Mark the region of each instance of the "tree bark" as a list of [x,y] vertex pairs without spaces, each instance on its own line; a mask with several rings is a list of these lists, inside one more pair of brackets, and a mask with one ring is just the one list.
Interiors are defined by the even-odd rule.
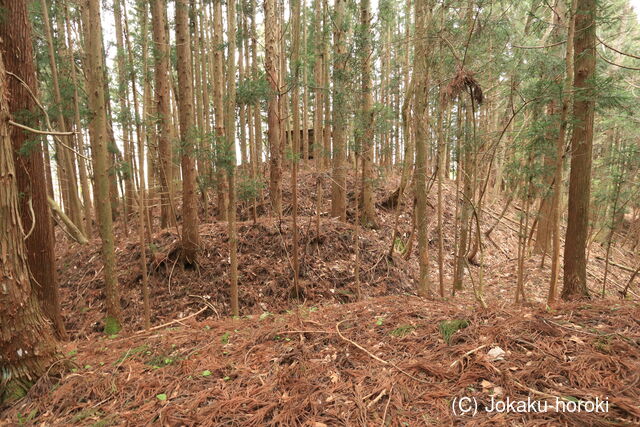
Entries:
[[348,57],[346,38],[349,21],[346,17],[346,0],[335,0],[335,22],[333,35],[334,39],[333,86],[333,135],[332,139],[333,145],[331,153],[332,159],[332,182],[331,191],[332,197],[331,216],[338,218],[342,221],[346,221],[346,206],[347,202],[346,179],[346,143],[347,121],[348,116],[345,103],[346,99],[345,88],[347,79],[346,72]]
[[372,66],[371,61],[372,53],[372,42],[370,0],[361,0],[360,9],[361,16],[362,46],[360,50],[361,72],[361,97],[361,118],[359,135],[361,139],[359,146],[361,151],[362,163],[361,197],[362,212],[359,219],[364,226],[377,227],[377,216],[375,211],[373,191],[374,190],[373,169],[374,118],[372,88]]
[[[19,194],[25,195],[19,199],[19,209],[25,233],[31,232],[25,242],[28,265],[31,273],[31,285],[42,305],[43,311],[52,322],[59,338],[67,338],[60,310],[60,304],[55,265],[54,238],[52,223],[47,201],[47,181],[41,140],[30,141],[27,133],[14,126],[10,131],[10,140],[13,146],[11,153],[15,167],[15,176]],[[9,93],[4,92],[0,95],[7,100],[10,114],[24,113],[24,111],[35,112],[35,102],[29,92],[37,93],[36,72],[32,45],[31,26],[28,17],[27,5],[24,1],[0,0],[0,8],[3,12],[3,19],[0,23],[0,38],[2,54],[6,54],[6,71],[13,73],[27,84],[28,89],[16,78],[9,76],[5,86]],[[5,79],[4,70],[0,78]]]
[[[18,205],[19,191],[13,153],[12,135],[20,136],[8,129],[8,122],[10,115],[7,101],[9,93],[5,78],[6,74],[1,54],[0,56],[0,231],[0,311],[0,390],[0,402],[20,397],[26,389],[44,374],[57,357],[56,343],[49,323],[41,309],[36,292],[32,292],[32,288],[29,271],[27,250],[23,239],[24,229]],[[10,22],[15,35],[28,35],[31,30],[25,15],[17,14],[22,19],[3,22]],[[3,1],[3,11],[8,12],[7,6],[19,6],[19,11],[26,12],[25,2]],[[1,26],[4,37],[7,29],[3,23]],[[44,194],[46,186],[40,182]],[[17,51],[13,51],[10,56],[16,56]],[[8,46],[3,43],[3,51]]]
[[416,78],[414,96],[416,136],[415,182],[416,215],[418,234],[419,268],[418,289],[418,295],[425,297],[431,293],[429,275],[428,241],[427,234],[427,190],[426,186],[427,172],[427,167],[426,163],[429,113],[428,108],[428,95],[430,72],[428,41],[427,37],[431,12],[431,6],[427,0],[415,2],[415,9],[416,24],[414,70]]
[[99,0],[84,0],[82,11],[86,59],[87,89],[89,101],[89,108],[91,112],[89,126],[94,176],[94,194],[102,245],[101,249],[104,267],[106,309],[105,332],[114,333],[121,329],[121,314],[120,301],[115,261],[112,210],[110,196],[110,179],[108,170],[109,164],[107,146],[109,142],[109,136],[107,128],[107,107],[104,89],[104,71],[102,35]]
[[[76,148],[81,154],[86,154],[84,137],[82,131],[80,115],[80,104],[78,87],[79,83],[77,78],[75,61],[74,59],[70,17],[69,16],[69,9],[67,4],[64,5],[67,44],[69,65],[73,90],[73,99],[74,123],[76,134]],[[78,164],[83,202],[83,212],[85,224],[85,233],[88,238],[92,233],[92,221],[93,203],[91,197],[90,187],[86,164],[85,160],[82,156],[78,156]]]
[[575,68],[574,85],[575,98],[573,112],[575,123],[571,140],[571,164],[569,182],[568,215],[564,254],[564,270],[562,298],[566,300],[588,297],[586,270],[587,261],[585,252],[588,231],[590,195],[595,93],[594,83],[596,60],[595,53],[596,35],[596,23],[595,18],[597,10],[596,0],[576,0],[574,52],[574,64]]
[[[65,209],[76,226],[84,233],[84,224],[81,212],[81,206],[77,190],[77,182],[75,168],[75,163],[73,160],[73,152],[59,144],[57,144],[58,177],[64,189],[63,194],[67,198],[62,200],[65,202]],[[45,32],[47,40],[49,61],[51,70],[52,87],[55,102],[57,106],[57,126],[62,133],[67,131],[66,121],[63,114],[64,105],[61,94],[58,71],[55,54],[55,50],[48,10],[48,6],[46,2],[42,2],[42,9]],[[73,149],[75,144],[71,135],[67,137],[60,137],[66,139],[66,145]]]
[[177,50],[178,95],[180,130],[180,137],[183,203],[182,210],[183,223],[182,232],[182,257],[185,264],[196,265],[199,246],[198,217],[197,212],[195,163],[193,155],[197,133],[194,116],[192,70],[189,19],[190,8],[188,0],[177,0],[175,7],[176,38]]
[[175,222],[171,208],[173,201],[172,182],[173,178],[171,142],[170,144],[171,126],[170,93],[168,76],[169,68],[169,53],[167,33],[165,28],[166,22],[166,5],[165,0],[152,0],[151,7],[154,49],[152,49],[155,63],[154,72],[155,77],[156,113],[159,122],[158,143],[158,161],[160,184],[160,190],[161,228],[165,228]]
[[280,151],[281,139],[281,123],[279,113],[279,100],[280,65],[278,41],[279,31],[276,4],[275,0],[265,0],[264,4],[265,24],[265,69],[267,81],[270,89],[267,108],[268,120],[268,135],[270,154],[270,196],[273,213],[279,218],[282,214],[282,200],[281,179],[282,171]]

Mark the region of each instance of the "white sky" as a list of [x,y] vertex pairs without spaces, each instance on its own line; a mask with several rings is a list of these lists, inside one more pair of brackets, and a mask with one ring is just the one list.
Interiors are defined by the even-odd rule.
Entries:
[[637,17],[639,22],[640,22],[640,0],[630,0],[630,2],[632,6],[636,12]]
[[640,22],[640,0],[630,0],[631,4],[631,6],[635,9],[637,17],[638,17],[638,22]]

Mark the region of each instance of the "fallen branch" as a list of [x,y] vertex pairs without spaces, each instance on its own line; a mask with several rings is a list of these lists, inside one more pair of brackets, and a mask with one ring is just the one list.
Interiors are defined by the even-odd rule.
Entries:
[[47,197],[48,203],[51,209],[62,221],[65,225],[69,235],[77,242],[83,245],[89,243],[87,238],[61,209],[57,203],[51,198]]
[[164,328],[165,327],[169,326],[176,323],[179,323],[188,319],[194,317],[203,312],[210,307],[206,306],[205,307],[198,311],[188,316],[181,318],[172,320],[172,321],[150,328],[151,329],[146,329],[135,332],[136,335]]
[[403,374],[414,380],[422,383],[429,384],[429,382],[416,377],[407,372],[392,362],[387,361],[375,355],[365,348],[359,344],[343,335],[340,330],[340,325],[346,321],[346,319],[337,323],[335,327],[337,333],[341,339],[349,343],[365,353],[375,360],[385,365],[391,366],[396,369]]
[[486,344],[471,350],[465,353],[458,359],[453,362],[450,366],[452,368],[457,364],[462,362],[463,359],[480,350],[488,346],[488,344]]
[[[619,264],[611,260],[609,260],[609,264],[619,268],[628,272],[632,273],[636,270],[632,268],[621,264]],[[596,259],[600,260],[605,261],[605,258],[600,256],[596,256]]]

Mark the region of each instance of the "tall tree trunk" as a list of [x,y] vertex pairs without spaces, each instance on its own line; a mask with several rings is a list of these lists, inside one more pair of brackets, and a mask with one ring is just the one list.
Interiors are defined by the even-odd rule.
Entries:
[[331,158],[331,143],[333,132],[333,125],[331,122],[332,111],[331,113],[330,80],[330,54],[329,43],[331,23],[331,19],[329,15],[329,11],[328,0],[323,0],[323,72],[324,94],[324,115],[323,138],[323,168],[329,169]]
[[[213,4],[215,8],[214,13],[213,37],[214,49],[214,98],[215,120],[216,146],[216,153],[223,153],[225,143],[225,113],[223,100],[225,96],[224,79],[224,58],[222,46],[223,42],[222,7],[221,1],[217,1]],[[217,159],[217,166],[216,175],[218,199],[218,220],[227,220],[229,202],[228,197],[227,177],[225,173],[224,164],[224,159]]]
[[302,13],[301,20],[302,18],[302,54],[304,59],[302,67],[303,106],[302,109],[302,138],[301,157],[305,164],[309,158],[309,138],[308,115],[309,108],[308,85],[308,67],[307,62],[309,57],[308,53],[307,30],[306,13],[307,9],[306,4],[306,0],[303,0]]
[[460,124],[464,124],[464,130],[460,129],[460,134],[464,136],[464,141],[460,141],[460,149],[462,152],[457,155],[463,157],[459,163],[457,173],[462,181],[462,198],[460,210],[460,220],[459,224],[460,230],[456,263],[457,263],[456,272],[453,285],[455,290],[461,290],[463,287],[463,280],[467,262],[467,254],[469,243],[469,222],[471,214],[471,198],[473,193],[472,180],[473,173],[471,149],[474,141],[470,141],[468,129],[469,120],[471,115],[470,109],[466,102],[461,101],[460,104],[464,119]]
[[[56,345],[50,325],[40,307],[37,295],[32,289],[27,261],[28,257],[23,237],[24,229],[18,205],[19,191],[13,153],[12,136],[20,136],[14,131],[10,131],[7,124],[10,116],[7,100],[9,92],[5,78],[6,74],[1,54],[0,56],[0,231],[0,275],[2,286],[0,290],[0,382],[0,402],[20,397],[26,389],[44,374],[57,357]],[[22,12],[10,21],[3,21],[2,25],[3,41],[7,30],[5,22],[11,22],[11,32],[30,42],[30,28],[26,15],[25,2],[3,1],[1,4],[5,13],[15,10]],[[45,194],[45,182],[38,182],[40,186]],[[6,6],[19,6],[17,10]],[[7,46],[3,43],[3,54]],[[11,52],[10,56],[18,56]],[[36,77],[33,72],[32,80]]]
[[226,150],[229,161],[226,166],[227,176],[229,186],[228,225],[230,271],[230,288],[231,310],[233,316],[239,316],[238,275],[236,215],[236,147],[235,143],[236,113],[236,6],[236,0],[228,0],[227,6],[228,36],[227,72],[226,123],[227,136],[226,141]]
[[314,0],[313,9],[315,13],[313,17],[313,27],[314,39],[313,43],[314,65],[314,94],[315,98],[313,130],[313,141],[311,149],[314,157],[316,169],[319,170],[322,165],[322,161],[321,152],[322,154],[323,122],[324,87],[323,76],[323,48],[322,41],[323,39],[321,26],[322,18],[322,9],[320,0]]
[[172,184],[173,178],[171,141],[170,143],[171,127],[170,92],[168,76],[169,68],[169,50],[168,39],[165,27],[166,23],[166,0],[152,0],[151,7],[154,49],[152,49],[155,63],[154,69],[155,81],[156,113],[159,122],[158,143],[158,161],[160,184],[161,211],[160,222],[161,228],[165,228],[174,223],[175,219],[172,208],[173,204],[173,197]]
[[103,257],[106,307],[105,332],[109,334],[117,332],[121,327],[120,323],[121,315],[120,301],[117,277],[115,267],[115,259],[111,203],[109,190],[110,186],[108,170],[109,163],[107,148],[109,137],[107,129],[107,107],[104,90],[104,71],[102,35],[99,0],[84,0],[82,14],[86,56],[87,91],[89,96],[89,107],[91,112],[89,126],[95,187],[94,192],[100,235],[102,242],[101,252]]
[[292,28],[292,45],[291,68],[293,79],[292,108],[293,117],[292,146],[292,172],[291,176],[292,192],[292,200],[293,256],[293,279],[296,298],[300,299],[301,295],[299,281],[299,263],[298,226],[297,222],[298,216],[298,178],[297,176],[301,143],[300,119],[299,104],[299,77],[301,64],[300,63],[300,12],[301,14],[300,0],[290,0],[292,19],[293,23]]
[[566,19],[563,19],[567,27],[567,36],[565,58],[565,76],[563,84],[562,101],[560,114],[558,135],[556,141],[554,179],[554,191],[552,199],[552,219],[551,217],[553,237],[552,245],[551,272],[548,301],[552,302],[556,299],[560,262],[560,208],[562,201],[563,171],[565,144],[568,122],[568,117],[571,99],[571,87],[574,75],[573,64],[573,56],[575,21],[573,17],[575,9],[575,0],[572,0],[570,9],[566,12]]
[[190,9],[188,0],[177,0],[175,8],[176,37],[177,51],[178,95],[180,130],[180,138],[183,204],[182,209],[183,224],[182,231],[182,257],[185,264],[196,265],[199,240],[196,189],[196,172],[193,154],[197,132],[194,119],[193,89],[189,16]]
[[[80,104],[78,87],[79,83],[77,78],[76,67],[73,50],[73,45],[68,5],[66,3],[64,7],[67,42],[68,56],[71,79],[73,90],[73,99],[74,123],[76,135],[76,147],[81,154],[86,154],[85,144],[80,116]],[[90,239],[92,232],[92,221],[93,203],[91,199],[91,195],[86,163],[84,156],[78,156],[78,164],[83,202],[83,212],[85,224],[85,235]]]
[[346,73],[348,57],[346,39],[349,21],[346,17],[346,0],[335,0],[334,45],[333,84],[333,122],[332,177],[332,197],[331,216],[346,222],[346,206],[347,202],[346,179],[346,153],[347,113],[345,88],[347,79]]
[[443,212],[443,185],[445,170],[449,166],[445,164],[445,156],[446,144],[443,127],[444,125],[446,104],[442,97],[438,103],[437,132],[438,143],[437,148],[438,152],[437,157],[437,213],[438,235],[438,269],[439,289],[440,297],[444,298],[444,245]]
[[129,88],[126,76],[127,72],[127,68],[125,56],[126,54],[123,36],[124,32],[122,22],[122,0],[113,0],[113,7],[115,25],[117,54],[116,54],[118,89],[117,93],[120,111],[119,120],[122,127],[122,135],[124,162],[124,167],[121,168],[125,185],[125,200],[124,209],[127,216],[133,212],[136,196],[134,188],[134,172],[133,167],[134,163],[133,146],[131,127],[131,115],[129,101]]
[[586,268],[587,261],[585,252],[588,231],[591,175],[595,93],[594,83],[596,60],[595,56],[596,32],[596,17],[597,9],[596,0],[576,0],[574,52],[575,75],[574,80],[575,99],[573,112],[575,124],[571,140],[571,164],[569,182],[568,215],[564,254],[564,274],[562,298],[566,300],[589,296],[587,285]]
[[282,214],[282,202],[281,177],[282,171],[280,151],[281,137],[281,123],[279,114],[280,80],[280,64],[278,40],[279,33],[276,0],[265,0],[264,4],[265,24],[265,71],[270,90],[268,101],[268,135],[270,154],[270,196],[273,213],[279,218]]
[[[77,190],[77,182],[73,155],[67,147],[57,143],[58,179],[62,181],[62,185],[64,189],[63,193],[67,198],[62,200],[65,202],[65,208],[76,227],[84,234],[85,225],[82,218],[81,206]],[[56,63],[55,50],[48,10],[48,6],[46,2],[42,2],[42,7],[44,26],[47,40],[49,60],[51,71],[53,93],[58,113],[56,118],[58,127],[61,132],[67,132],[66,121],[63,114],[63,102],[59,82],[58,68]],[[59,138],[65,138],[66,145],[73,148],[74,144],[72,136]]]
[[[50,213],[47,201],[47,184],[42,146],[40,140],[27,150],[25,144],[29,144],[32,137],[14,126],[7,137],[13,148],[10,152],[9,157],[13,156],[13,161],[18,192],[23,195],[18,202],[21,221],[24,231],[29,236],[25,239],[27,260],[31,275],[31,286],[38,298],[46,315],[52,322],[56,332],[61,339],[66,337],[65,327],[61,316],[59,295],[55,264],[54,237]],[[0,97],[8,103],[9,112],[26,118],[25,111],[35,112],[35,102],[29,91],[35,94],[37,90],[36,73],[32,44],[31,27],[25,2],[1,0],[0,8],[3,12],[3,18],[0,22],[0,44],[2,52],[6,59],[6,71],[14,74],[27,84],[27,88],[15,77],[8,76],[9,80],[5,82],[5,70],[0,71],[0,78],[3,82]],[[2,117],[2,126],[7,117]],[[6,140],[3,133],[3,145]]]
[[428,93],[430,77],[430,63],[428,45],[428,32],[431,15],[431,6],[427,0],[415,2],[415,9],[416,24],[414,69],[415,77],[415,86],[414,96],[416,136],[415,184],[416,214],[418,234],[419,267],[418,294],[423,297],[428,296],[430,291],[427,226],[427,190],[426,186],[427,170],[426,157],[427,153],[429,112],[428,111]]
[[372,88],[372,68],[371,59],[373,52],[372,45],[370,0],[361,0],[360,4],[361,22],[361,35],[362,45],[360,52],[362,89],[360,130],[358,134],[361,139],[358,145],[361,151],[362,163],[361,199],[362,211],[359,219],[364,226],[377,227],[377,218],[375,210],[373,192],[374,183],[373,174],[373,157],[374,119]]

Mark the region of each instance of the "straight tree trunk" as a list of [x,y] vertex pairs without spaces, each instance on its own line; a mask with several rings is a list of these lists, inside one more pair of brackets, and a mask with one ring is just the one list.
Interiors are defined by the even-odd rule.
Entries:
[[102,245],[101,250],[104,267],[105,293],[106,307],[105,332],[109,334],[115,333],[121,329],[121,314],[120,301],[117,277],[116,273],[111,202],[110,197],[110,180],[108,170],[109,164],[107,146],[109,142],[109,137],[107,129],[107,107],[104,90],[103,50],[99,0],[84,0],[82,10],[86,57],[87,90],[89,97],[89,107],[91,112],[89,126],[94,176],[94,190],[99,229]]
[[292,110],[293,116],[292,149],[292,172],[291,176],[292,192],[292,201],[293,255],[293,275],[294,287],[296,298],[300,299],[301,295],[299,281],[299,262],[298,227],[297,223],[298,215],[298,197],[297,176],[301,143],[300,118],[299,107],[299,78],[301,64],[300,63],[300,12],[301,14],[300,0],[290,0],[292,19],[293,23],[292,28],[292,49],[291,64],[293,79]]
[[361,138],[359,146],[361,151],[362,163],[361,199],[362,211],[359,219],[364,226],[377,227],[377,218],[375,210],[373,192],[373,151],[374,129],[374,118],[372,88],[372,68],[371,59],[373,52],[372,45],[370,0],[361,0],[360,4],[362,40],[361,57],[361,88],[362,92],[361,107],[361,128],[358,134]]
[[122,6],[123,0],[113,0],[113,9],[115,22],[116,44],[117,53],[116,56],[118,88],[118,99],[120,110],[120,115],[119,120],[122,127],[124,159],[123,177],[125,185],[125,202],[124,207],[127,216],[133,214],[136,196],[134,187],[134,178],[135,174],[133,169],[134,163],[133,146],[131,126],[131,115],[129,101],[129,88],[126,76],[126,53],[123,36],[124,32],[122,22]]
[[[80,104],[78,88],[79,83],[77,78],[76,69],[73,51],[73,45],[68,5],[66,3],[64,6],[67,41],[67,48],[69,55],[69,64],[73,94],[74,123],[76,135],[76,147],[81,154],[86,154],[84,136],[82,130],[80,115]],[[89,239],[92,234],[92,222],[93,202],[92,202],[89,182],[85,160],[84,156],[78,156],[78,164],[83,202],[83,212],[85,224],[85,234]]]
[[553,234],[551,262],[551,273],[548,300],[551,304],[556,298],[557,290],[557,282],[559,274],[560,258],[560,209],[562,198],[563,169],[565,144],[568,122],[568,115],[571,99],[571,87],[574,75],[573,64],[573,56],[575,21],[573,17],[575,9],[575,0],[573,0],[570,8],[566,13],[566,19],[563,19],[567,26],[567,37],[565,57],[565,76],[563,84],[562,101],[560,114],[558,136],[556,141],[554,179],[554,191],[552,199],[552,230]]
[[309,158],[309,138],[308,115],[309,108],[308,85],[308,67],[307,63],[308,57],[307,27],[306,18],[306,13],[307,9],[306,4],[306,0],[303,0],[302,11],[302,53],[304,60],[302,68],[303,105],[302,110],[302,139],[301,156],[305,165]]
[[227,68],[226,127],[227,132],[226,149],[229,162],[226,166],[227,177],[229,186],[228,225],[230,272],[230,295],[232,316],[239,316],[238,266],[237,255],[236,204],[236,147],[235,143],[236,115],[236,36],[236,0],[228,0],[227,7],[227,19],[228,23],[227,34],[228,42]]
[[329,12],[328,0],[323,0],[323,72],[324,94],[324,115],[323,138],[323,165],[325,169],[329,168],[331,160],[331,143],[333,132],[333,125],[331,119],[332,114],[331,110],[330,83],[330,54],[329,43],[331,23]]
[[268,135],[270,155],[270,195],[272,210],[277,217],[281,217],[282,209],[282,202],[281,177],[282,173],[281,158],[281,123],[279,110],[280,86],[280,64],[278,40],[279,33],[276,0],[265,0],[264,4],[265,24],[265,71],[270,90],[267,107],[268,111]]
[[470,115],[469,106],[464,102],[460,102],[462,113],[465,118],[460,124],[465,123],[464,127],[465,131],[460,130],[461,135],[464,135],[464,142],[460,140],[460,148],[463,153],[459,153],[463,158],[459,165],[457,172],[460,176],[462,183],[462,198],[460,210],[460,220],[459,224],[460,230],[456,263],[457,263],[456,272],[453,285],[455,290],[461,290],[463,286],[464,273],[466,269],[467,261],[467,254],[469,243],[469,223],[471,212],[471,199],[473,191],[472,182],[473,171],[471,150],[473,142],[469,140],[467,129]]
[[170,94],[168,74],[169,70],[169,50],[168,39],[165,27],[166,23],[166,0],[151,0],[151,9],[153,32],[153,47],[155,84],[156,112],[159,124],[158,141],[158,163],[160,183],[160,206],[161,212],[160,223],[162,229],[176,222],[172,212],[173,200],[172,183],[173,179],[171,138],[171,121]]
[[428,241],[427,234],[427,190],[426,186],[427,172],[427,166],[426,162],[428,137],[428,92],[430,77],[430,63],[427,37],[431,15],[431,6],[427,0],[415,2],[416,31],[415,38],[416,42],[414,64],[414,71],[416,78],[414,96],[416,136],[415,184],[416,214],[418,234],[419,267],[418,292],[419,296],[426,297],[431,293],[429,275]]
[[595,56],[596,34],[596,19],[597,7],[596,0],[576,0],[574,52],[574,63],[575,67],[574,86],[575,97],[573,113],[575,124],[571,140],[571,164],[569,182],[568,215],[564,254],[564,274],[562,298],[566,300],[588,297],[586,270],[587,261],[585,252],[588,232],[594,114],[595,101],[594,83],[596,60]]
[[[77,190],[77,182],[72,152],[60,144],[57,145],[58,175],[58,179],[62,181],[61,185],[64,189],[63,193],[67,198],[62,200],[66,203],[65,208],[74,224],[78,227],[80,231],[84,234],[85,225],[82,217],[81,206]],[[66,121],[63,115],[63,102],[59,82],[58,69],[56,61],[54,44],[48,10],[48,6],[46,2],[42,2],[42,7],[44,26],[47,40],[49,60],[51,70],[52,86],[55,101],[58,107],[57,122],[58,127],[61,132],[67,132]],[[72,136],[60,137],[65,139],[66,145],[73,148],[74,144]]]
[[[6,75],[2,55],[0,55],[0,231],[0,281],[2,285],[0,292],[0,382],[0,402],[17,399],[41,376],[47,372],[48,368],[58,357],[53,331],[40,306],[36,292],[33,292],[29,274],[28,257],[23,237],[24,229],[18,204],[19,192],[16,169],[14,163],[12,134],[17,135],[9,129],[8,121],[10,117],[9,107],[7,101],[10,92],[5,79]],[[17,14],[21,21],[11,20],[13,34],[30,35],[30,29],[26,14]],[[2,1],[3,11],[8,12],[7,3],[17,6],[19,11],[26,12],[25,2]],[[38,182],[40,186],[45,194],[45,182]],[[9,29],[2,23],[2,33]],[[3,42],[3,55],[6,47]]]
[[[220,154],[224,153],[225,139],[225,113],[223,100],[225,96],[224,79],[224,58],[222,46],[223,42],[222,7],[221,1],[216,1],[215,3],[213,32],[214,54],[214,100],[215,116],[216,152]],[[225,159],[217,159],[217,165],[216,176],[218,196],[218,219],[222,221],[227,220],[229,199],[228,194],[227,178],[224,167]]]
[[[14,114],[21,113],[24,117],[24,111],[35,112],[35,101],[28,92],[37,93],[36,72],[32,44],[31,27],[26,3],[9,0],[0,0],[0,7],[4,17],[0,24],[0,48],[6,60],[6,71],[14,74],[26,83],[26,88],[16,77],[6,76],[9,80],[5,81],[5,69],[1,70],[2,91],[0,95],[3,105],[3,138],[2,143],[8,142],[12,144],[12,149],[7,153],[3,152],[3,161],[8,162],[13,158],[17,191],[24,196],[19,198],[18,207],[24,232],[29,234],[25,240],[27,261],[31,274],[31,284],[27,283],[35,292],[46,316],[50,319],[59,338],[67,338],[60,310],[60,302],[55,264],[54,237],[50,213],[47,201],[47,184],[42,146],[40,141],[28,150],[24,150],[24,145],[29,143],[32,136],[15,127],[9,130],[4,127],[6,119],[4,102],[8,103],[8,113]],[[6,142],[4,132],[8,132]],[[4,197],[0,202],[5,203]],[[4,160],[7,154],[9,159]],[[44,139],[45,148],[47,143]]]
[[346,16],[346,0],[335,0],[334,33],[333,92],[333,120],[332,178],[332,195],[331,216],[346,222],[346,206],[347,202],[346,179],[346,159],[347,149],[346,145],[347,123],[348,114],[346,110],[346,79],[348,55],[346,41],[348,26],[348,20]]
[[313,141],[311,150],[313,153],[316,169],[320,170],[322,163],[321,153],[323,152],[322,146],[323,130],[323,112],[324,98],[323,63],[324,59],[322,42],[323,38],[321,26],[322,18],[322,9],[320,0],[314,0],[313,9],[315,13],[313,17],[313,30],[314,34],[313,51],[315,61],[314,64],[314,94],[315,98],[313,130]]
[[175,7],[176,38],[177,50],[178,95],[180,130],[180,139],[183,201],[182,212],[183,221],[182,234],[182,258],[186,265],[195,265],[197,261],[197,255],[199,247],[199,237],[196,192],[196,173],[193,153],[197,136],[197,130],[194,119],[193,90],[189,17],[190,9],[188,0],[177,0]]

